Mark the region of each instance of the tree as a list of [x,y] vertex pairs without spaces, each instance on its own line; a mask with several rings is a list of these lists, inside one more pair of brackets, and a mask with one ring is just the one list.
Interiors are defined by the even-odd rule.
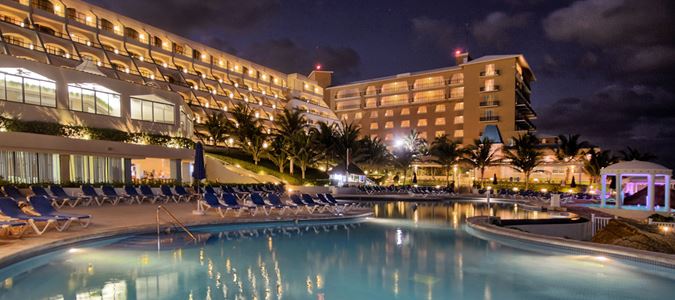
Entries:
[[378,137],[371,138],[370,136],[366,136],[360,140],[359,150],[365,154],[360,162],[368,168],[373,169],[383,168],[388,165],[391,161],[391,154],[385,145],[381,141]]
[[336,142],[335,125],[323,122],[319,122],[317,127],[311,129],[311,133],[317,145],[317,146],[321,148],[321,156],[324,162],[325,169],[328,170],[329,164],[335,162],[335,147],[336,149],[335,142]]
[[450,184],[450,170],[454,164],[457,164],[463,156],[465,152],[464,150],[460,148],[460,144],[454,140],[450,140],[447,134],[436,137],[432,143],[430,149],[430,154],[434,157],[434,161],[444,167],[446,172],[446,180],[448,187]]
[[288,156],[290,160],[289,173],[293,175],[294,165],[294,160],[300,148],[293,144],[298,140],[297,136],[301,134],[305,134],[308,126],[306,118],[304,116],[303,112],[297,109],[284,109],[275,121],[275,135],[281,138],[284,144],[283,150]]
[[625,161],[637,160],[644,161],[651,161],[656,159],[657,158],[654,154],[647,152],[642,153],[638,149],[630,147],[628,147],[624,150],[619,151],[622,160]]
[[525,174],[525,190],[529,189],[529,180],[531,172],[542,162],[542,153],[538,147],[539,145],[539,140],[533,133],[528,133],[514,138],[513,145],[507,147],[507,151],[505,152],[505,156],[510,162],[512,168]]
[[210,141],[214,146],[224,141],[228,134],[227,125],[226,127],[227,120],[226,116],[222,113],[218,112],[214,112],[207,115],[203,126],[206,131],[206,134],[201,133],[197,132],[197,136],[205,142]]
[[[582,155],[584,149],[592,148],[591,147],[590,143],[586,141],[580,141],[580,134],[571,134],[566,136],[561,134],[558,138],[557,144],[553,147],[557,160],[566,164],[577,161]],[[565,168],[565,176],[564,183],[566,184],[569,178],[570,170],[567,165]]]
[[405,137],[395,146],[394,157],[394,161],[398,168],[399,168],[403,171],[404,181],[403,183],[405,184],[405,180],[408,168],[410,168],[410,165],[426,152],[426,142],[424,139],[420,138],[416,130],[412,129],[410,134]]
[[317,148],[313,141],[312,136],[303,132],[304,133],[299,134],[294,137],[295,141],[292,143],[298,148],[294,155],[294,159],[298,161],[299,166],[301,170],[301,177],[304,181],[305,178],[306,170],[309,166],[313,165],[320,160],[320,156],[318,155]]
[[610,150],[605,150],[599,151],[591,147],[586,153],[589,157],[588,159],[584,161],[584,170],[591,178],[591,183],[597,182],[601,175],[601,169],[617,162],[618,162],[618,158],[612,155]]
[[335,139],[334,148],[336,159],[339,161],[346,161],[347,157],[346,156],[347,150],[350,149],[350,155],[351,161],[356,162],[362,160],[364,154],[360,147],[359,141],[360,127],[354,123],[347,123],[343,121],[335,130]]
[[275,136],[272,140],[270,147],[270,151],[268,151],[267,155],[268,159],[274,163],[279,169],[279,173],[284,173],[285,167],[289,159],[287,153],[284,149],[285,145],[284,139],[279,136]]
[[475,169],[479,170],[480,176],[481,188],[484,181],[484,173],[487,168],[496,164],[500,161],[496,154],[496,149],[492,149],[494,144],[492,140],[486,137],[481,138],[483,139],[475,139],[472,145],[467,146],[467,156],[466,161]]
[[252,109],[247,106],[242,104],[238,104],[234,108],[231,113],[233,120],[226,120],[226,126],[228,133],[236,138],[237,144],[243,151],[251,155],[253,160],[256,165],[267,150],[267,135],[265,134],[260,120],[254,116]]

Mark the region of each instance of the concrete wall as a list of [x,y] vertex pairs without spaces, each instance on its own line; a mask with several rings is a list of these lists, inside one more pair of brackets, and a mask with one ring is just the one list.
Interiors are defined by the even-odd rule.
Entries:
[[592,239],[591,232],[591,222],[582,222],[584,223],[562,224],[551,224],[521,225],[505,226],[511,228],[516,228],[528,232],[536,234],[566,238],[570,238],[576,240],[588,241]]

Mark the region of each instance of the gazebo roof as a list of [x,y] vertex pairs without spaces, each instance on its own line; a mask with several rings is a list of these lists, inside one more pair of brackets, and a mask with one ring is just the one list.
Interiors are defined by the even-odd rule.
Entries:
[[672,170],[664,166],[655,163],[644,161],[633,160],[631,161],[627,161],[614,164],[604,168],[601,170],[601,174],[649,174],[668,175],[672,175]]

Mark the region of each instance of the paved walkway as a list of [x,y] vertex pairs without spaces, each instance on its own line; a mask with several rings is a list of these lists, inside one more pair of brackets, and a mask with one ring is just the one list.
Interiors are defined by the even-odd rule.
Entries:
[[[135,205],[121,204],[116,206],[88,207],[64,208],[59,210],[66,213],[89,214],[93,217],[92,224],[86,228],[81,228],[75,221],[67,231],[61,232],[51,229],[40,237],[32,232],[19,239],[0,239],[0,267],[10,261],[27,257],[33,253],[48,249],[56,246],[89,239],[113,235],[143,231],[156,231],[156,213],[158,205],[149,204]],[[284,216],[280,216],[275,212],[267,216],[261,211],[255,216],[244,213],[239,217],[235,217],[232,212],[228,212],[225,218],[221,218],[215,211],[209,211],[204,216],[192,214],[192,210],[196,209],[196,203],[170,203],[163,206],[173,213],[182,222],[188,226],[214,224],[257,222],[262,221],[331,219],[338,218],[334,215],[329,213],[320,213],[308,214],[303,211],[297,215],[287,211]],[[353,208],[342,217],[353,217],[369,213],[370,209]],[[162,212],[161,217],[161,224],[169,225],[170,216]]]

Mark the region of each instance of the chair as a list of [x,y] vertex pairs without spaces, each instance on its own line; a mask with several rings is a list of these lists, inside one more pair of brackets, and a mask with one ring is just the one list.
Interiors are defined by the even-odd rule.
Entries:
[[82,200],[89,200],[82,203],[86,206],[90,205],[91,201],[94,201],[90,197],[78,196],[72,196],[67,193],[60,185],[50,185],[49,189],[54,196],[59,198],[68,203],[69,207],[74,207],[78,205]]
[[303,201],[307,204],[310,205],[314,206],[318,206],[321,212],[325,211],[326,208],[330,208],[330,205],[315,202],[312,196],[308,194],[302,194],[301,196]]
[[346,211],[347,207],[346,203],[345,205],[344,205],[330,201],[324,194],[318,193],[317,196],[320,202],[321,202],[333,208],[333,209],[336,214],[340,214]]
[[116,203],[117,200],[110,200],[107,196],[101,195],[97,192],[93,186],[88,184],[83,184],[81,188],[83,195],[90,197],[100,206],[108,200],[109,201]]
[[17,201],[24,199],[26,199],[26,196],[15,186],[10,185],[6,185],[2,187],[2,189],[6,196],[12,198]]
[[153,192],[151,187],[148,185],[140,185],[140,189],[141,193],[145,198],[150,199],[151,203],[153,203],[153,204],[159,200],[163,200],[161,196],[157,195]]
[[104,195],[111,201],[113,205],[117,205],[121,200],[127,200],[127,204],[132,202],[131,197],[123,195],[118,194],[114,187],[110,185],[102,185],[101,189]]
[[275,207],[266,203],[265,202],[263,198],[259,193],[255,192],[251,194],[251,200],[255,206],[256,208],[256,214],[258,209],[262,209],[266,216],[268,216],[272,212]]
[[339,204],[344,204],[345,208],[357,206],[357,203],[354,202],[350,203],[341,203],[337,201],[334,196],[330,193],[325,193],[324,195],[326,199],[332,203]]
[[52,205],[48,199],[44,196],[39,196],[35,195],[28,198],[29,202],[35,211],[43,217],[66,218],[69,220],[63,225],[64,229],[68,227],[73,221],[76,221],[84,228],[88,227],[91,221],[91,216],[82,214],[71,214],[58,212]]
[[255,211],[256,207],[254,206],[244,205],[240,205],[237,201],[236,197],[232,194],[228,193],[224,193],[221,197],[224,203],[227,208],[227,210],[232,210],[237,212],[236,217],[240,216],[243,211],[246,210],[253,215],[255,215]]
[[299,213],[299,208],[305,208],[305,209],[309,214],[313,214],[314,210],[318,208],[318,206],[316,205],[311,205],[306,203],[301,200],[299,195],[297,194],[292,194],[291,193],[290,198],[293,204],[295,204],[298,208],[295,212],[296,214]]
[[199,202],[202,209],[207,208],[204,210],[209,209],[215,209],[222,218],[226,217],[225,216],[225,212],[223,212],[223,209],[228,209],[228,207],[220,203],[217,196],[215,194],[211,193],[205,193],[204,196],[204,200]]
[[52,204],[58,207],[62,207],[67,201],[67,199],[63,200],[61,204],[58,203],[59,198],[54,196],[50,195],[44,187],[36,185],[32,185],[30,188],[34,195],[44,196],[45,197],[50,200]]
[[184,186],[178,185],[174,187],[176,194],[187,202],[189,202],[192,197],[198,196],[187,191]]
[[181,196],[174,194],[169,185],[161,185],[160,188],[160,190],[163,196],[168,200],[172,200],[176,203],[180,202]]
[[[32,216],[25,214],[18,205],[18,204],[14,199],[7,197],[2,197],[0,200],[0,212],[7,216],[11,218],[16,219],[27,222],[31,227],[37,235],[41,235],[53,224],[55,224],[55,228],[59,231],[66,229],[60,226],[58,222],[61,221],[66,221],[69,219],[54,217]],[[37,223],[46,223],[42,229],[38,227]]]
[[298,208],[297,206],[293,205],[288,205],[281,201],[279,195],[274,193],[267,194],[267,198],[270,203],[277,208],[282,210],[281,213],[282,213],[287,209]]
[[138,190],[132,185],[125,185],[124,189],[126,196],[130,198],[131,200],[132,198],[131,203],[133,203],[133,200],[137,201],[139,205],[144,200],[149,198],[138,193]]

